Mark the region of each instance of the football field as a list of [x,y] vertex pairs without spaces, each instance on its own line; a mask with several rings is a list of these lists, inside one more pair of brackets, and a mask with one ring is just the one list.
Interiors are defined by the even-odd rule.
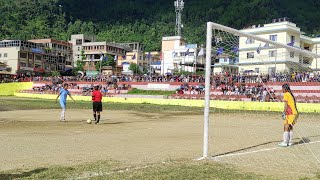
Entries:
[[[203,134],[203,113],[199,111],[159,111],[148,112],[133,110],[113,110],[105,109],[102,113],[102,119],[99,125],[87,124],[86,120],[93,117],[90,108],[84,109],[67,109],[66,116],[67,122],[59,122],[60,109],[52,109],[20,110],[0,111],[0,137],[2,145],[0,149],[0,171],[10,171],[20,169],[30,170],[39,168],[57,166],[73,166],[101,161],[113,160],[121,163],[128,167],[134,166],[141,167],[146,165],[178,160],[195,161],[202,156]],[[302,115],[296,127],[297,130],[294,147],[281,148],[276,145],[282,139],[282,122],[278,113],[219,112],[218,111],[210,114],[210,154],[209,163],[219,163],[233,166],[244,172],[250,172],[267,176],[292,178],[303,177],[314,177],[318,169],[318,164],[316,159],[320,153],[319,128],[317,116],[308,114]]]

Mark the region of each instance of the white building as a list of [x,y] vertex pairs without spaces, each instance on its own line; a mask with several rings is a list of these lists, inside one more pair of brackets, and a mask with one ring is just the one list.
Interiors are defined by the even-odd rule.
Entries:
[[95,37],[94,36],[90,36],[82,34],[77,34],[75,35],[71,35],[71,39],[70,43],[72,44],[73,60],[74,66],[76,66],[76,62],[82,58],[81,56],[81,52],[83,49],[83,44],[86,43],[93,42],[95,41]]
[[[316,59],[306,57],[302,58],[296,53],[284,48],[280,48],[252,39],[245,37],[239,37],[239,52],[238,62],[220,61],[215,64],[214,72],[218,72],[236,70],[240,73],[250,70],[260,74],[271,74],[283,72],[292,72],[309,69],[318,70],[320,66],[320,62]],[[242,32],[251,34],[286,45],[289,44],[302,49],[311,51],[320,55],[320,38],[313,38],[305,36],[303,32],[294,23],[290,22],[285,18],[280,18],[269,24],[260,25],[240,30]],[[258,48],[261,51],[257,51]]]
[[187,44],[184,39],[180,36],[173,36],[169,37],[163,37],[162,40],[162,53],[161,70],[161,74],[171,73],[184,71],[193,72],[195,71],[194,65],[196,62],[197,57],[196,56],[197,48],[198,48],[196,44]]

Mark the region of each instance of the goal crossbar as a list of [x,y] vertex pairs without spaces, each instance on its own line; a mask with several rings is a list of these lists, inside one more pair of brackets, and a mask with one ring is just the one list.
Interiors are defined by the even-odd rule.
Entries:
[[307,50],[302,49],[277,42],[255,35],[243,32],[240,31],[229,27],[223,26],[223,25],[211,22],[208,22],[208,26],[210,26],[210,30],[216,29],[219,30],[223,31],[236,35],[240,37],[248,37],[256,40],[262,42],[272,45],[276,45],[279,48],[284,48],[298,53],[307,56],[315,58],[319,58],[320,56],[320,54],[317,54]]

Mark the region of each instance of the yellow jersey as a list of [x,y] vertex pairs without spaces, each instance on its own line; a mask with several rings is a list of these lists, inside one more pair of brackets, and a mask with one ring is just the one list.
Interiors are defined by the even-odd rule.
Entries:
[[286,103],[287,101],[287,109],[285,109],[286,116],[287,115],[296,115],[298,114],[295,104],[294,99],[290,93],[289,92],[285,92],[287,93],[284,93],[284,99],[283,99]]

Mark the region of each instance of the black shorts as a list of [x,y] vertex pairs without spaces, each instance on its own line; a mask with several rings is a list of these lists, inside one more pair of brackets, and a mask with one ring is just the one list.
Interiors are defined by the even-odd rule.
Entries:
[[93,111],[101,112],[102,110],[102,102],[93,102]]

